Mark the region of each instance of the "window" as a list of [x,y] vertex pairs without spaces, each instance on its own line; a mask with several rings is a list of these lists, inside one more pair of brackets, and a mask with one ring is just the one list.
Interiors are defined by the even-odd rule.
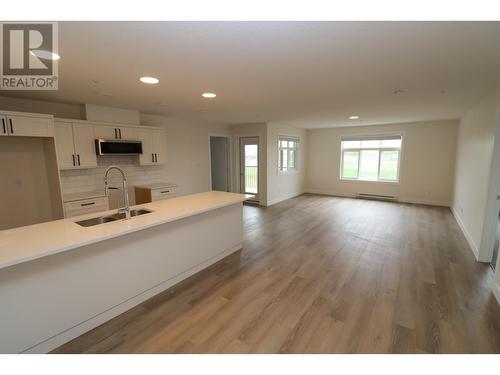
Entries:
[[402,136],[389,136],[385,137],[343,138],[341,144],[341,179],[348,180],[380,181],[395,182],[399,182],[399,170],[400,156],[402,140]]
[[297,138],[282,136],[278,136],[278,171],[284,173],[298,171],[298,149],[299,139]]

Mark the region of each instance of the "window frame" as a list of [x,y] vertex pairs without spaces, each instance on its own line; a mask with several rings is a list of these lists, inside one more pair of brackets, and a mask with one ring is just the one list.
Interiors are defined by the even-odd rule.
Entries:
[[[295,136],[283,135],[278,135],[277,148],[277,168],[278,174],[291,174],[299,172],[299,159],[300,137]],[[280,162],[281,158],[280,157],[282,150],[286,150],[287,154],[287,170],[282,169],[282,166]],[[288,157],[288,153],[289,149],[294,151],[294,168],[290,169],[288,166],[289,164]],[[281,141],[294,142],[295,147],[281,147]]]
[[[403,139],[403,134],[385,134],[383,135],[357,136],[355,137],[342,137],[340,143],[340,150],[341,154],[340,161],[340,180],[348,182],[357,182],[380,183],[399,184],[401,180],[401,173],[400,173],[402,161]],[[377,180],[360,179],[359,176],[362,157],[362,151],[378,151]],[[398,153],[397,178],[393,180],[380,178],[381,155],[383,151],[397,151]],[[365,148],[361,147],[357,148],[343,148],[342,143],[345,141],[358,141],[383,140],[398,139],[396,138],[401,138],[401,145],[399,148],[395,147],[369,147]],[[358,152],[358,160],[357,177],[343,177],[344,160],[344,152]]]

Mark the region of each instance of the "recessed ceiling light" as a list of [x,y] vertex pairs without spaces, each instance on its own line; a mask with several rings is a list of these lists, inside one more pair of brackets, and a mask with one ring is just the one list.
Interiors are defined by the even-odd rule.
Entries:
[[60,58],[61,57],[57,54],[49,51],[41,50],[37,50],[30,50],[30,54],[39,58],[49,60],[59,60]]
[[142,77],[141,76],[140,81],[147,84],[155,84],[159,83],[159,79],[153,77],[149,77],[145,76],[147,77]]
[[353,116],[349,116],[349,119],[353,120],[358,119],[359,119],[359,116],[355,115],[351,115]]
[[203,93],[202,96],[205,98],[215,98],[216,96],[216,94],[215,93],[205,92],[207,93]]

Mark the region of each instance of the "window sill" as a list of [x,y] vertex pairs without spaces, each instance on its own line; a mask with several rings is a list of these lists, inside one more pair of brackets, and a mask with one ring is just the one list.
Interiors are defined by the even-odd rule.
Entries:
[[340,182],[347,182],[366,183],[385,184],[399,184],[400,182],[399,180],[395,181],[391,181],[387,180],[388,181],[382,180],[364,180],[356,179],[340,178]]

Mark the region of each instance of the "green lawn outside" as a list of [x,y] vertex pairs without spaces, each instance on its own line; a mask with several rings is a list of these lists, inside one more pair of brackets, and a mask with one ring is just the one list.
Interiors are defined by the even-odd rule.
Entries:
[[[359,178],[363,180],[375,180],[379,179],[396,181],[398,177],[398,163],[399,153],[396,151],[384,151],[381,158],[380,172],[380,176],[377,176],[377,171],[360,171]],[[358,156],[357,152],[346,152],[344,155],[343,172],[342,176],[345,178],[358,178]]]

